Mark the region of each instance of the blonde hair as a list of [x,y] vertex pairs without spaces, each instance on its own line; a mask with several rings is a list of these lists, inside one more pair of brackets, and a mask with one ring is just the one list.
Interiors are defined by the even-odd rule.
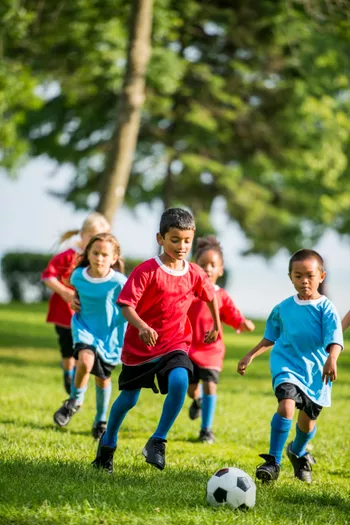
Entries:
[[67,240],[73,236],[78,234],[82,232],[86,232],[91,230],[95,228],[98,228],[106,232],[110,232],[111,226],[105,217],[101,214],[97,212],[92,212],[94,213],[89,214],[84,221],[80,230],[76,229],[77,230],[69,230],[64,233],[60,236],[59,243],[60,244]]
[[89,262],[88,255],[94,243],[98,241],[102,241],[109,242],[112,244],[114,255],[116,255],[118,258],[114,265],[111,267],[115,270],[119,271],[120,273],[124,273],[124,266],[125,268],[124,262],[121,256],[121,252],[120,245],[116,237],[109,233],[102,233],[96,235],[90,239],[81,257],[77,267],[85,267],[89,266]]

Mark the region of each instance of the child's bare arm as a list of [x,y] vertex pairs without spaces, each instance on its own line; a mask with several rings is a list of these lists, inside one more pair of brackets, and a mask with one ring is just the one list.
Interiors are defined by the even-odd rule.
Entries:
[[350,325],[350,309],[347,314],[344,317],[342,321],[342,327],[343,333]]
[[323,368],[322,381],[326,383],[335,381],[337,378],[337,360],[342,350],[341,346],[337,344],[332,344],[328,346],[327,350],[329,354],[327,359]]
[[62,283],[56,278],[55,277],[51,277],[43,280],[44,284],[50,289],[61,296],[63,300],[69,303],[74,299],[75,291],[70,288],[69,288]]
[[252,332],[255,328],[255,324],[250,320],[248,319],[244,319],[239,328],[237,331],[238,333],[246,331]]
[[157,332],[148,325],[140,318],[135,309],[130,306],[121,304],[122,310],[123,315],[127,321],[139,331],[139,337],[146,345],[151,346],[155,346],[158,336]]
[[237,368],[237,372],[241,375],[245,374],[247,368],[254,358],[263,353],[273,346],[273,342],[265,338],[263,338],[258,344],[239,361]]
[[212,329],[212,330],[206,332],[206,336],[205,337],[204,342],[207,343],[215,342],[218,336],[221,325],[220,317],[219,312],[217,300],[216,296],[214,296],[213,300],[207,303],[207,304],[212,316],[214,325]]

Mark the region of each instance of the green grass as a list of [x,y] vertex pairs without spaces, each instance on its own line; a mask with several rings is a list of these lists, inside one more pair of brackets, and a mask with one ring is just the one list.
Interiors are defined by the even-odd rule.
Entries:
[[[205,501],[206,480],[219,468],[226,466],[238,466],[254,476],[259,453],[268,451],[269,423],[277,405],[271,387],[267,355],[257,359],[244,379],[235,372],[237,361],[262,335],[263,323],[259,323],[256,333],[237,336],[230,330],[226,330],[227,355],[218,394],[218,403],[214,429],[217,441],[213,446],[195,442],[199,429],[198,421],[190,421],[187,416],[189,399],[172,430],[167,444],[167,468],[161,472],[146,464],[140,452],[156,425],[164,398],[144,390],[138,404],[124,422],[115,459],[115,472],[112,476],[90,468],[97,447],[90,434],[94,410],[94,391],[92,378],[84,407],[67,429],[56,429],[51,417],[64,398],[58,352],[53,327],[45,324],[45,305],[0,305],[0,363],[1,367],[0,410],[0,524],[131,524],[222,525],[235,523],[252,524],[350,524],[349,415],[350,391],[350,357],[344,352],[339,361],[339,378],[333,389],[333,408],[324,410],[320,417],[312,451],[317,460],[313,474],[314,482],[307,486],[294,479],[291,466],[286,458],[278,482],[272,486],[257,485],[257,502],[255,508],[247,512],[210,508]],[[117,372],[114,373],[113,400],[117,394]]]

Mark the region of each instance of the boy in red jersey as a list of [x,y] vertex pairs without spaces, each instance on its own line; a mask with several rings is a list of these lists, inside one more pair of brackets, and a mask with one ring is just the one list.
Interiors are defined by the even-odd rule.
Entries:
[[214,289],[204,271],[196,265],[186,262],[185,258],[192,245],[195,229],[195,224],[192,215],[186,211],[178,208],[172,208],[163,213],[157,238],[158,243],[163,249],[162,255],[146,261],[133,270],[119,297],[118,301],[129,324],[125,336],[121,359],[123,366],[119,379],[120,394],[112,406],[105,434],[101,437],[93,465],[97,468],[103,468],[112,473],[113,467],[113,455],[116,449],[119,429],[128,411],[136,405],[142,388],[152,388],[154,392],[158,392],[155,382],[156,375],[161,394],[167,394],[158,427],[146,444],[142,452],[148,463],[163,471],[165,465],[165,448],[166,438],[183,405],[192,368],[188,353],[191,342],[192,332],[187,313],[195,296],[207,302],[214,325],[203,336],[204,342],[210,343],[216,340],[220,329],[220,322]]
[[[210,325],[210,319],[208,315],[206,305],[199,299],[195,299],[188,313],[193,331],[192,343],[190,348],[189,355],[194,367],[192,378],[189,385],[188,394],[193,400],[189,412],[190,418],[194,420],[199,417],[202,411],[202,422],[199,437],[199,441],[207,443],[214,443],[214,435],[212,429],[212,424],[214,416],[216,403],[216,389],[225,353],[225,348],[221,329],[216,341],[206,345],[203,344],[203,336]],[[216,285],[217,279],[223,275],[223,252],[220,244],[214,236],[198,238],[195,256],[195,261],[206,273],[214,286],[218,305],[221,322],[233,327],[238,331],[252,331],[255,327],[253,323],[244,317],[234,304],[232,300],[225,290]],[[199,383],[203,381],[203,398]]]

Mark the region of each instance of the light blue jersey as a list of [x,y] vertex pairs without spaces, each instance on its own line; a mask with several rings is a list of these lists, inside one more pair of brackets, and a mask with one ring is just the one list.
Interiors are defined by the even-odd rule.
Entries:
[[267,321],[264,337],[275,343],[270,355],[270,366],[274,391],[278,385],[288,382],[297,385],[312,401],[321,406],[327,407],[331,405],[331,384],[326,385],[322,380],[323,367],[328,357],[327,347],[331,344],[340,344],[343,348],[343,337],[340,318],[332,302],[324,296],[314,300],[300,300],[296,294],[283,301],[273,309]]
[[103,361],[114,366],[120,363],[120,355],[127,323],[116,303],[118,297],[127,279],[124,275],[111,269],[107,276],[103,278],[93,278],[88,275],[87,268],[78,267],[73,272],[71,278],[71,283],[78,292],[81,307],[81,311],[73,315],[72,320],[72,332],[74,344],[81,343],[93,346]]

